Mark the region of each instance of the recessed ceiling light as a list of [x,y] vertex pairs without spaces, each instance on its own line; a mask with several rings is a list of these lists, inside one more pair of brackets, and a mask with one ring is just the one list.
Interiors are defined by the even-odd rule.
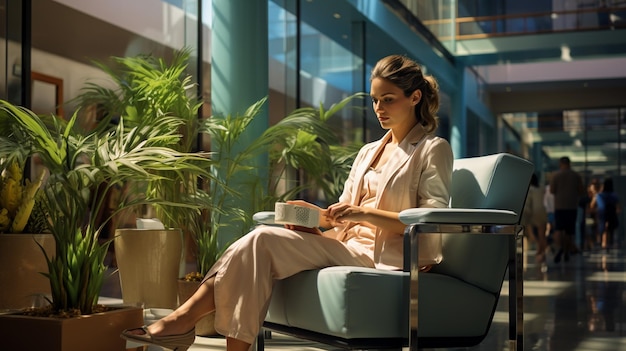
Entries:
[[562,45],[561,48],[561,60],[568,62],[572,61],[571,52],[569,46],[566,45]]
[[341,18],[341,15],[338,13],[334,13],[333,16],[334,18],[339,19]]

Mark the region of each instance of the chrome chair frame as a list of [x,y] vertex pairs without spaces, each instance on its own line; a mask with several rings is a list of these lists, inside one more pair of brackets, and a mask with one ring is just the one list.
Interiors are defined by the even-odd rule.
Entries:
[[[505,235],[509,237],[509,255],[508,272],[509,292],[508,310],[509,318],[509,351],[523,351],[523,225],[481,224],[461,223],[455,224],[411,223],[414,217],[410,216],[421,209],[411,209],[401,213],[400,218],[407,226],[405,233],[405,265],[404,270],[409,272],[410,279],[409,288],[409,336],[408,345],[410,350],[417,350],[421,347],[439,347],[446,344],[450,347],[455,347],[455,341],[437,339],[427,340],[418,338],[418,308],[419,254],[419,243],[418,236],[423,233],[442,233],[457,235]],[[516,216],[513,212],[492,210],[497,215],[509,215]],[[458,209],[437,209],[436,212],[456,212]]]

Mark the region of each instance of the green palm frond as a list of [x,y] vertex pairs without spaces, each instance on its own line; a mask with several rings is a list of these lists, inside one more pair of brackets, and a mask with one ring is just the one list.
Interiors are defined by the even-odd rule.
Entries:
[[[105,269],[103,261],[109,243],[99,243],[98,236],[104,225],[111,217],[105,219],[105,223],[97,223],[91,213],[97,213],[104,204],[104,199],[113,186],[131,181],[148,183],[156,180],[166,184],[190,175],[196,178],[211,179],[210,168],[213,161],[204,153],[185,153],[149,140],[142,140],[140,127],[127,128],[122,121],[106,134],[93,133],[85,135],[76,133],[75,124],[78,112],[66,123],[62,121],[48,121],[23,108],[16,107],[4,101],[0,101],[0,107],[11,123],[26,136],[25,142],[32,146],[31,154],[39,153],[50,174],[43,192],[44,205],[50,215],[49,228],[55,238],[57,250],[53,257],[48,257],[49,277],[52,290],[52,306],[58,310],[79,309],[84,313],[89,314],[99,294]],[[121,200],[117,211],[133,206],[158,203],[167,206],[198,211],[201,205],[190,200],[178,202],[164,198],[162,193],[147,193],[144,197]],[[0,146],[2,150],[10,144],[10,138],[2,136]]]

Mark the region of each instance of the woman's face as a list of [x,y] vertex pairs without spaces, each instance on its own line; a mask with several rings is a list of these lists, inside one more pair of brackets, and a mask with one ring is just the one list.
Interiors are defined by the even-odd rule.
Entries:
[[383,129],[393,129],[398,128],[409,129],[413,127],[417,122],[415,115],[415,109],[421,98],[421,91],[417,90],[407,97],[401,89],[394,84],[387,80],[382,78],[374,78],[371,82],[370,93],[374,111]]

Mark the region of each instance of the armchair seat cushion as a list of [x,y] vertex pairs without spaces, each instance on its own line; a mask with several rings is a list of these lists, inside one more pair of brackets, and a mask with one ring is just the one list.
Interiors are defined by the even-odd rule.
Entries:
[[[387,271],[361,267],[339,266],[303,272],[275,283],[274,292],[266,320],[268,322],[307,330],[346,339],[371,338],[408,338],[408,290],[405,286],[408,282],[408,273],[399,271]],[[428,316],[429,320],[419,321],[419,337],[473,336],[483,335],[487,329],[492,315],[496,297],[491,293],[453,277],[435,273],[425,273],[419,275],[419,316]]]

